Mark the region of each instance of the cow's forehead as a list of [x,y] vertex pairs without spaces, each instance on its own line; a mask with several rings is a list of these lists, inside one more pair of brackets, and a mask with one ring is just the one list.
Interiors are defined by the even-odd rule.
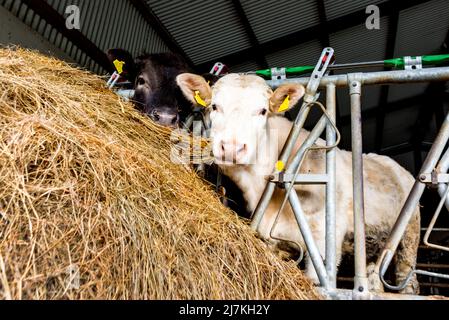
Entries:
[[268,104],[268,100],[271,94],[271,90],[267,85],[263,79],[257,76],[251,75],[229,74],[218,81],[213,88],[212,97],[212,103],[218,104],[222,107],[227,109],[232,108],[245,108],[245,110],[253,108],[263,107]]

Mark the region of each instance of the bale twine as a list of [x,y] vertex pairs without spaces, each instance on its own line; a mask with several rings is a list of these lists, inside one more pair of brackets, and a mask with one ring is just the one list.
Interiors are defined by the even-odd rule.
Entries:
[[104,87],[105,80],[61,61],[21,49],[0,49],[0,298],[25,299],[301,299],[320,298],[293,262],[283,261],[252,233],[248,225],[220,203],[212,188],[186,167],[171,162],[169,132],[153,123]]

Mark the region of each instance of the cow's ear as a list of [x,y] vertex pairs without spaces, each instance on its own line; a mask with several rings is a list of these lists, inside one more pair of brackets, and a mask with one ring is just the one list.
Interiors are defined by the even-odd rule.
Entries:
[[270,111],[278,113],[280,112],[284,112],[294,107],[299,101],[303,96],[305,92],[305,89],[303,85],[291,83],[287,83],[280,86],[274,91],[270,99]]
[[122,70],[121,76],[133,83],[134,83],[136,76],[137,76],[136,71],[136,65],[131,53],[123,49],[109,49],[107,53],[108,58],[111,64],[111,68],[115,71],[117,70],[117,66],[121,66]]
[[211,88],[206,79],[201,76],[189,73],[183,73],[177,76],[176,81],[181,90],[185,96],[188,100],[195,104],[203,105],[205,107],[210,105],[212,92]]

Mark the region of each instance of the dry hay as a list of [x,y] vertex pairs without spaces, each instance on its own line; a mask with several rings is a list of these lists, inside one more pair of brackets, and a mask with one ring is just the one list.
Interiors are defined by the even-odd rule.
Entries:
[[[55,299],[297,299],[319,298],[314,289],[292,262],[285,262],[269,251],[264,243],[253,235],[248,226],[220,203],[210,187],[185,168],[170,161],[170,144],[167,131],[157,126],[105,88],[103,79],[72,67],[60,61],[20,49],[0,49],[0,298]],[[79,286],[68,278],[70,268],[80,276]]]

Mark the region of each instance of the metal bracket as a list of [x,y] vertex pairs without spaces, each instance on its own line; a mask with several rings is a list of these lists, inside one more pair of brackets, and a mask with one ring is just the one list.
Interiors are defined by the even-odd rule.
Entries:
[[422,57],[420,56],[413,57],[411,56],[405,56],[404,59],[404,69],[407,70],[413,70],[422,69]]
[[278,68],[274,67],[276,68],[271,68],[271,72],[272,80],[282,80],[286,79],[286,68]]
[[303,99],[305,103],[310,103],[316,101],[318,97],[316,93],[322,78],[326,73],[328,67],[332,60],[334,53],[334,49],[330,47],[326,47],[328,48],[324,48],[312,74],[308,83],[305,94]]
[[422,183],[437,185],[441,183],[449,183],[449,174],[445,173],[447,174],[438,173],[435,171],[430,172],[432,173],[426,173],[420,174],[419,179]]
[[328,182],[328,178],[327,174],[300,174],[296,175],[296,180],[294,174],[286,173],[281,172],[281,173],[274,174],[269,176],[269,181],[276,183],[284,183],[305,184],[314,184],[312,185],[321,184],[325,184]]
[[212,68],[209,73],[216,76],[219,76],[226,67],[227,66],[220,62],[216,62]]

